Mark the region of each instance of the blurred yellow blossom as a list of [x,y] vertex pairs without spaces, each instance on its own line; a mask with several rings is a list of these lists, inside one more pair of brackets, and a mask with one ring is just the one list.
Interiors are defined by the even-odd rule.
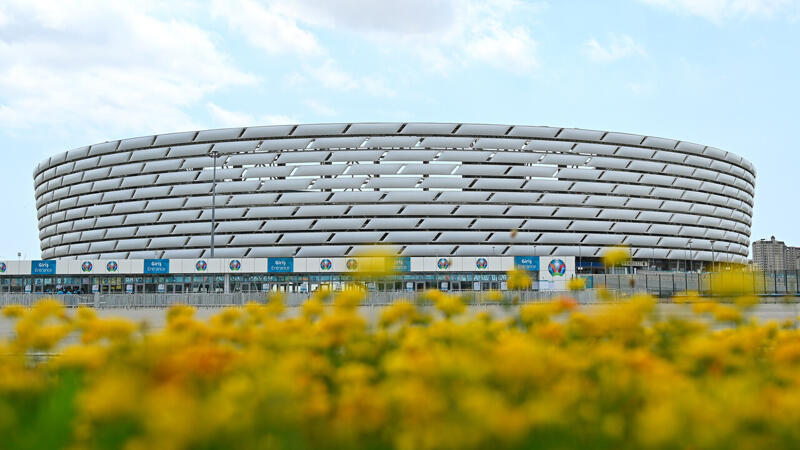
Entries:
[[[101,449],[274,448],[432,449],[449,448],[800,448],[800,334],[795,321],[758,323],[748,309],[759,299],[732,287],[713,300],[694,293],[681,294],[673,301],[688,304],[703,317],[685,316],[689,306],[661,307],[652,295],[614,296],[611,301],[580,305],[569,295],[538,303],[519,295],[521,306],[482,304],[468,306],[459,296],[431,289],[422,293],[418,305],[404,299],[383,307],[356,308],[370,298],[361,284],[335,293],[334,306],[326,315],[322,297],[313,296],[297,311],[278,302],[220,309],[207,320],[198,319],[190,306],[177,306],[167,311],[168,323],[160,329],[147,329],[129,320],[100,317],[91,309],[68,310],[51,301],[38,308],[11,309],[9,335],[0,338],[0,447],[14,449],[41,448]],[[502,300],[504,292],[486,293]]]
[[12,304],[13,305],[8,305],[4,307],[2,312],[4,317],[10,318],[14,318],[21,317],[25,313],[25,309],[22,305]]
[[749,296],[763,289],[760,288],[762,278],[759,273],[750,271],[738,270],[733,271],[726,271],[716,272],[709,275],[709,286],[714,295],[727,298]]
[[285,303],[285,294],[281,292],[271,292],[267,297],[266,311],[268,315],[275,316],[275,317],[280,316],[284,312],[286,308]]
[[302,308],[302,312],[303,316],[310,320],[314,320],[320,317],[324,314],[324,306],[322,302],[315,297],[310,299],[303,303]]
[[572,277],[567,283],[567,288],[571,291],[581,291],[585,289],[586,284],[586,280],[581,277]]
[[606,267],[614,267],[623,265],[629,261],[631,257],[629,249],[626,247],[619,246],[617,247],[612,247],[606,250],[602,256],[603,262]]
[[397,257],[396,253],[389,248],[379,246],[375,246],[357,254],[355,259],[357,263],[355,273],[356,277],[365,279],[378,278],[382,278],[394,274],[396,271]]
[[418,313],[415,305],[413,305],[410,301],[403,299],[396,301],[391,305],[387,307],[382,311],[380,319],[380,324],[386,326],[394,324],[401,321],[412,322],[416,320]]
[[532,280],[528,272],[521,268],[515,267],[515,268],[507,272],[507,283],[508,289],[513,290],[525,290],[530,289],[532,284]]
[[436,308],[448,318],[454,316],[461,314],[465,311],[466,307],[459,296],[455,295],[444,294],[438,297],[435,301]]
[[716,320],[723,322],[732,322],[737,323],[741,321],[742,317],[740,311],[732,306],[717,304],[711,312],[714,316]]

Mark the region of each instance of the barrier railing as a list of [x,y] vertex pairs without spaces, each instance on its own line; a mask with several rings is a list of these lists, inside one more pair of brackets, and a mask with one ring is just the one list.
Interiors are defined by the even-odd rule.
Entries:
[[[587,291],[569,292],[562,290],[523,291],[510,293],[520,303],[548,301],[567,294],[584,304],[598,301],[598,288],[602,286],[606,291],[604,297],[616,298],[634,293],[648,293],[666,301],[679,292],[696,291],[703,295],[712,295],[710,283],[711,275],[706,273],[664,273],[641,273],[634,274],[597,274],[581,276],[587,280]],[[174,294],[158,293],[62,295],[39,293],[0,293],[0,306],[11,304],[31,305],[43,298],[55,298],[68,307],[87,306],[99,308],[133,308],[166,307],[176,304],[187,304],[200,307],[242,306],[251,301],[262,303],[266,301],[268,293],[253,292],[249,293],[194,293]],[[771,297],[787,296],[800,298],[800,285],[798,281],[798,272],[746,272],[732,276],[742,276],[741,285],[752,283],[752,291],[765,298],[761,301],[769,302]],[[402,299],[415,299],[422,293],[404,291],[382,292],[369,292],[363,306],[378,306],[390,304]],[[457,292],[467,304],[496,303],[496,292],[478,291]],[[288,307],[300,306],[311,294],[303,293],[284,293],[285,301]]]
[[[636,274],[596,274],[583,276],[587,281],[587,288],[603,286],[609,289],[624,293],[639,292],[646,292],[659,297],[670,297],[679,292],[694,291],[704,295],[713,295],[710,283],[714,274],[709,273],[683,272],[654,272],[646,273],[640,272]],[[726,281],[737,282],[743,287],[747,287],[757,295],[766,296],[800,295],[800,271],[786,271],[784,272],[731,272],[726,275]]]

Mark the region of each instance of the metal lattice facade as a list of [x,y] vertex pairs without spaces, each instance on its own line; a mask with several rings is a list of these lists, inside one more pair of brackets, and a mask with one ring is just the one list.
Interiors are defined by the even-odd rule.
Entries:
[[668,139],[600,131],[545,127],[441,123],[343,123],[253,127],[176,133],[106,142],[61,153],[39,164],[34,173],[42,253],[42,258],[197,258],[209,256],[212,195],[212,151],[217,151],[216,257],[349,256],[374,243],[392,245],[405,256],[548,255],[600,256],[605,246],[630,245],[634,257],[670,259],[691,259],[744,262],[748,254],[755,176],[754,165],[737,155],[712,147]]

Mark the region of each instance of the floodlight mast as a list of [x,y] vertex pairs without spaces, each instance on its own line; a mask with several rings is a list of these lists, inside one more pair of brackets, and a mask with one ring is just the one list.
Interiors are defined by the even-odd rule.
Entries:
[[216,221],[215,217],[216,201],[216,179],[217,159],[219,154],[216,150],[212,150],[209,154],[213,159],[212,192],[212,202],[211,221],[210,244],[210,257],[214,259],[215,253],[215,231]]

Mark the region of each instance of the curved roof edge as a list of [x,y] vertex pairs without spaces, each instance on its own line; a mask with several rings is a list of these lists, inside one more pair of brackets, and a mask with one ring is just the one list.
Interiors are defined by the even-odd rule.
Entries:
[[[34,177],[55,165],[72,159],[124,150],[208,142],[285,138],[299,136],[307,137],[341,135],[431,135],[505,137],[602,142],[612,144],[689,152],[739,164],[756,176],[755,166],[748,160],[737,154],[712,147],[673,139],[619,132],[574,128],[565,128],[542,126],[470,123],[426,122],[344,122],[340,123],[315,123],[223,128],[150,135],[103,142],[62,152],[40,162],[33,171]],[[732,155],[732,162],[727,155]]]

